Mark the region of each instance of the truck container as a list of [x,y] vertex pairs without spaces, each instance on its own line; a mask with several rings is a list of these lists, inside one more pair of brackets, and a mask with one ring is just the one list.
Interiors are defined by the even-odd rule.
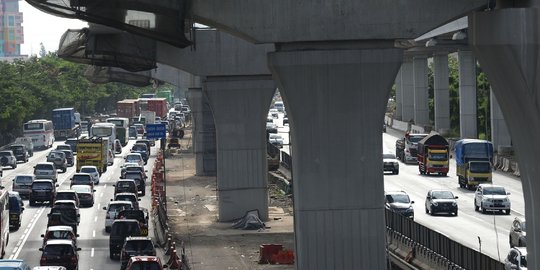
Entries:
[[166,118],[168,111],[167,100],[164,98],[153,98],[147,100],[147,110],[155,112],[155,115],[161,118]]
[[117,116],[120,117],[124,117],[129,119],[138,115],[139,115],[139,101],[136,99],[123,99],[125,100],[118,101],[117,104]]
[[76,116],[76,112],[74,108],[60,108],[52,110],[52,120],[54,128],[54,134],[56,139],[65,139],[71,137],[79,137],[81,132],[80,126],[77,122]]
[[403,138],[396,141],[396,155],[402,162],[407,163],[417,163],[417,153],[418,149],[417,146],[418,142],[427,136],[429,134],[415,133],[411,133],[407,132]]
[[455,147],[456,169],[456,173],[458,177],[458,182],[460,187],[469,189],[474,188],[479,184],[492,182],[492,172],[493,150],[493,146],[491,142],[483,140],[471,139],[463,139],[456,142]]
[[77,155],[76,170],[79,171],[82,166],[88,165],[92,165],[97,167],[100,174],[107,171],[108,159],[108,152],[109,148],[108,143],[108,138],[94,137],[92,138],[83,138],[78,140],[77,147]]
[[418,150],[417,155],[417,159],[419,167],[420,174],[426,174],[435,173],[446,176],[449,170],[449,146],[448,142],[444,137],[437,133],[433,132],[418,142],[417,148]]

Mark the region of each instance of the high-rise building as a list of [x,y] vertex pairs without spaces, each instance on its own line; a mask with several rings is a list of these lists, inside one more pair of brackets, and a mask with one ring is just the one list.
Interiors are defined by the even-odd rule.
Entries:
[[22,12],[19,12],[19,5],[18,0],[0,0],[0,57],[16,57],[21,55],[21,44],[24,43],[23,26],[22,28],[23,16]]

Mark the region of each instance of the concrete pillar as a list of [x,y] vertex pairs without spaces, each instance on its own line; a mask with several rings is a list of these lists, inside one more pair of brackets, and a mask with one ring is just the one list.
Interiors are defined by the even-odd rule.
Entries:
[[449,87],[448,53],[446,52],[436,53],[433,57],[434,75],[434,109],[435,131],[436,131],[442,134],[447,134],[450,130],[450,110]]
[[540,135],[540,85],[538,81],[538,64],[540,60],[540,36],[538,35],[540,11],[538,8],[511,8],[474,13],[469,16],[469,30],[471,45],[483,69],[486,73],[495,95],[502,111],[512,139],[512,143],[518,158],[521,181],[515,184],[521,183],[524,197],[525,207],[524,215],[527,219],[527,253],[528,269],[540,269],[540,263],[540,190],[540,182],[537,177],[540,173],[540,144],[536,143]]
[[417,56],[413,58],[413,68],[414,90],[414,120],[416,125],[423,126],[429,125],[428,93],[428,75],[427,56]]
[[402,65],[401,68],[402,97],[402,120],[406,122],[414,121],[414,96],[413,69],[413,65],[412,60],[405,60]]
[[492,90],[490,93],[491,117],[491,140],[494,146],[494,149],[497,150],[499,146],[503,146],[507,147],[512,145],[512,141],[505,120],[498,102]]
[[388,94],[404,56],[400,49],[375,49],[355,50],[338,50],[286,51],[269,53],[269,65],[285,99],[291,125],[292,142],[294,146],[293,165],[295,216],[296,269],[303,270],[334,269],[386,269],[385,248],[385,225],[383,203],[384,185],[381,158],[382,141],[380,125],[384,115]]
[[275,83],[269,75],[263,76],[206,77],[205,88],[214,116],[216,129],[217,147],[217,186],[219,209],[219,221],[230,221],[240,218],[245,215],[246,211],[258,209],[261,220],[268,220],[268,170],[266,156],[266,126],[265,121],[272,98],[276,88]]
[[477,138],[477,105],[476,74],[476,61],[472,52],[473,51],[458,51],[459,71],[459,91],[460,113],[460,138]]
[[395,99],[396,109],[393,118],[397,120],[402,120],[402,109],[403,111],[402,104],[403,97],[402,92],[402,77],[401,79],[402,73],[402,68],[400,68],[395,80],[396,100]]
[[201,88],[189,88],[188,93],[188,97],[193,119],[193,125],[192,133],[193,147],[196,159],[196,174],[203,176],[216,176],[216,158],[215,135],[215,129],[213,117],[208,101]]

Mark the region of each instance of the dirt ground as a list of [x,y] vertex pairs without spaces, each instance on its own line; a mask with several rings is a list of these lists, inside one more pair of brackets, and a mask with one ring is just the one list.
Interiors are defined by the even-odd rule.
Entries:
[[275,184],[269,182],[269,189],[270,200],[269,204],[270,220],[264,224],[268,227],[263,230],[241,230],[231,228],[232,223],[223,223],[217,222],[217,206],[216,177],[195,176],[195,158],[192,147],[191,130],[187,129],[184,137],[181,141],[181,150],[172,149],[166,159],[167,199],[167,205],[170,231],[175,239],[178,247],[182,240],[189,260],[190,269],[196,270],[231,269],[294,269],[294,265],[280,265],[258,264],[259,258],[259,249],[261,244],[281,244],[286,250],[294,250],[292,203],[290,197],[284,195],[277,189]]

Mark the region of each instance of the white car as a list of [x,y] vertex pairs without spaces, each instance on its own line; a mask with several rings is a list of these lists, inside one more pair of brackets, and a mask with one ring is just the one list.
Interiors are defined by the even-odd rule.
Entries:
[[284,141],[281,135],[279,135],[275,133],[269,133],[269,142],[277,147],[282,148],[283,146]]
[[506,191],[504,187],[496,185],[488,184],[480,184],[477,188],[475,194],[474,203],[474,207],[475,211],[479,211],[480,208],[484,214],[488,211],[498,211],[505,212],[506,215],[509,215],[511,210],[511,203],[508,197],[510,193]]
[[524,247],[513,247],[515,248],[511,248],[504,262],[504,269],[507,270],[526,270],[527,268],[527,249]]
[[82,173],[86,173],[90,174],[94,183],[95,184],[99,184],[100,180],[99,172],[96,166],[82,166],[79,172]]
[[383,172],[387,171],[391,171],[393,175],[394,174],[399,174],[399,163],[395,155],[391,153],[383,153]]
[[141,154],[139,153],[131,153],[127,155],[126,155],[125,159],[125,163],[136,163],[140,165],[138,166],[144,166],[144,159],[143,159]]
[[270,115],[275,119],[277,119],[279,117],[278,110],[273,108],[274,109],[270,109],[269,111],[269,115]]

